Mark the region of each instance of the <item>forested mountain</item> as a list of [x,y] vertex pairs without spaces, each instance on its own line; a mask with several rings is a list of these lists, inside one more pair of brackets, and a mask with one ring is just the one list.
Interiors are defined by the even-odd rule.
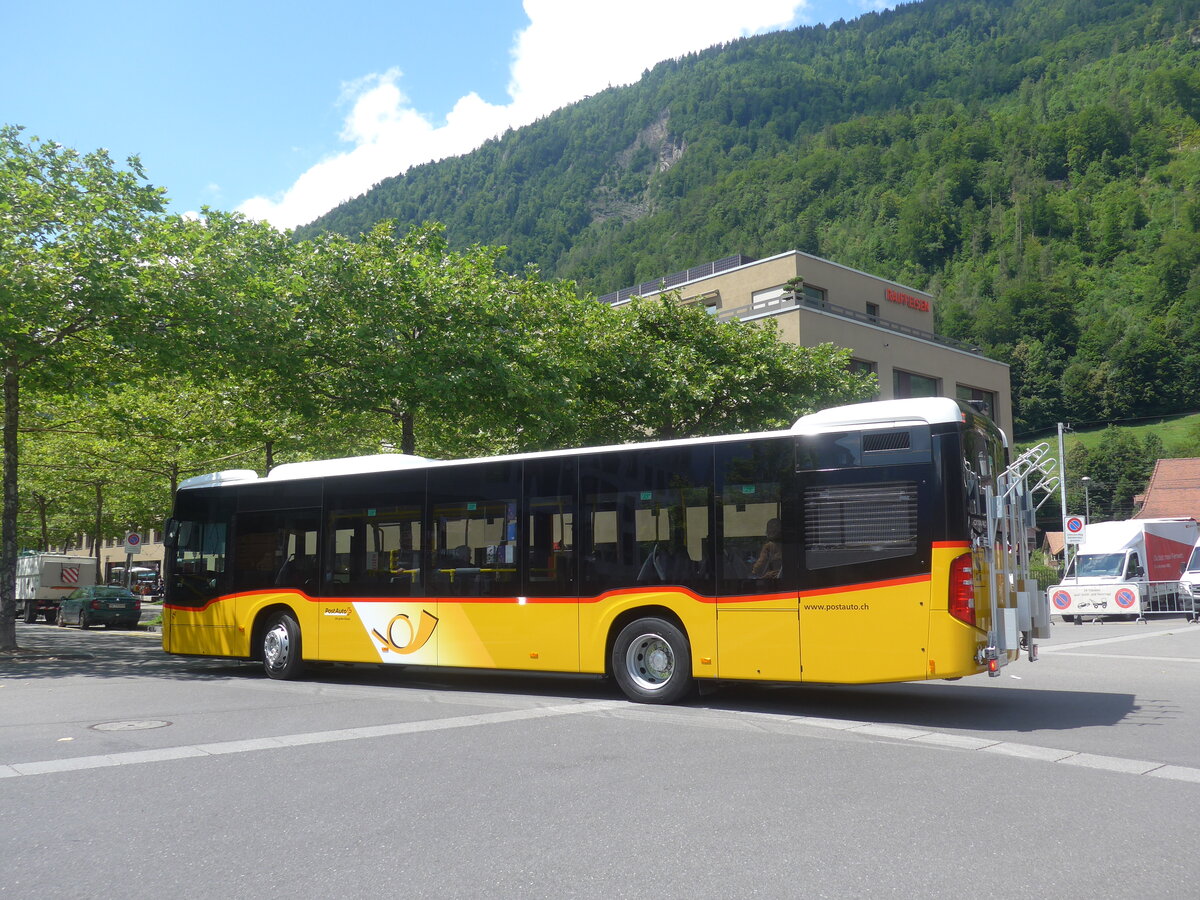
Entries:
[[632,86],[607,90],[460,157],[417,167],[344,204],[298,232],[302,238],[327,229],[356,235],[382,219],[444,222],[452,245],[506,245],[510,269],[532,264],[599,294],[735,252],[761,257],[796,248],[935,292],[940,329],[1012,364],[1018,432],[1063,420],[1086,423],[1197,407],[1200,389],[1200,0],[926,0],[849,22],[748,38],[656,66]]

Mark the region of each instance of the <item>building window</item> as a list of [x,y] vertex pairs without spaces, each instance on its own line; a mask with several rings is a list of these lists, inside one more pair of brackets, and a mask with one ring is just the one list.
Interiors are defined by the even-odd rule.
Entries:
[[704,293],[689,297],[683,299],[683,303],[689,305],[702,305],[710,315],[718,315],[721,308],[721,299],[719,290],[711,290]]
[[873,323],[878,322],[879,318],[879,305],[875,303],[866,302],[866,308],[868,319]]
[[787,304],[785,298],[787,293],[784,285],[768,289],[752,292],[752,310],[759,311],[780,308]]
[[956,390],[957,399],[970,403],[991,419],[995,420],[996,396],[994,392],[966,386],[959,384]]
[[[851,373],[856,375],[867,374],[872,374],[878,376],[878,365],[874,362],[851,358],[848,368]],[[878,378],[876,384],[876,391],[871,399],[879,399],[878,382]]]
[[868,373],[877,375],[878,369],[877,363],[858,359],[851,359],[849,363],[849,369],[852,374],[863,374]]
[[899,398],[939,397],[938,379],[923,375],[894,369],[893,376],[893,397]]

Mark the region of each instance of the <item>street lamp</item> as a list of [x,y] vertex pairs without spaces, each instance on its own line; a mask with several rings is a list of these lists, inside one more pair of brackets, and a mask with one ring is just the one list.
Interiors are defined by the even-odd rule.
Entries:
[[1089,488],[1091,480],[1089,476],[1083,476],[1081,479],[1085,494],[1085,521],[1090,522],[1090,509]]

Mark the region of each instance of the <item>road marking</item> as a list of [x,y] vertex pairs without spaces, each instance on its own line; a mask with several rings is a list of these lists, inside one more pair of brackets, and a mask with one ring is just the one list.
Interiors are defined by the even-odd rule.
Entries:
[[1153,637],[1177,634],[1181,633],[1181,629],[1173,628],[1168,630],[1122,635],[1111,637],[1084,640],[1050,646],[1043,644],[1038,645],[1039,654],[1059,652],[1092,646],[1137,640]]
[[1071,657],[1080,657],[1096,659],[1111,659],[1166,662],[1200,663],[1200,658],[1150,656],[1094,653],[1070,652],[1063,652],[1060,656]]
[[[590,701],[429,720],[237,740],[5,765],[0,764],[0,779],[70,772],[191,758],[201,758],[375,738],[599,712],[641,709],[626,701]],[[776,722],[972,752],[984,752],[1037,761],[1200,784],[1200,768],[1171,765],[1159,762],[1103,756],[1084,752],[925,730],[902,725],[812,716],[793,716],[746,712],[746,719],[766,719]],[[654,715],[646,715],[643,721],[654,721]]]
[[186,758],[204,757],[406,734],[424,733],[450,729],[528,720],[602,711],[628,705],[626,701],[587,701],[576,703],[429,720],[241,740],[218,742],[185,746],[5,765],[0,765],[0,779],[130,765]]

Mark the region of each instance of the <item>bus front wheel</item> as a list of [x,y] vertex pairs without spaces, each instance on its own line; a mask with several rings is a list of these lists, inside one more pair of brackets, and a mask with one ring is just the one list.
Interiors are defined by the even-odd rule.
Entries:
[[261,649],[265,672],[271,678],[285,680],[293,679],[299,676],[303,668],[303,662],[301,654],[301,633],[299,625],[290,612],[276,614],[269,622],[263,634]]
[[630,623],[620,631],[613,646],[611,661],[613,675],[625,695],[636,702],[667,704],[677,702],[685,696],[692,686],[690,647],[684,633],[670,622],[657,618],[643,618]]

